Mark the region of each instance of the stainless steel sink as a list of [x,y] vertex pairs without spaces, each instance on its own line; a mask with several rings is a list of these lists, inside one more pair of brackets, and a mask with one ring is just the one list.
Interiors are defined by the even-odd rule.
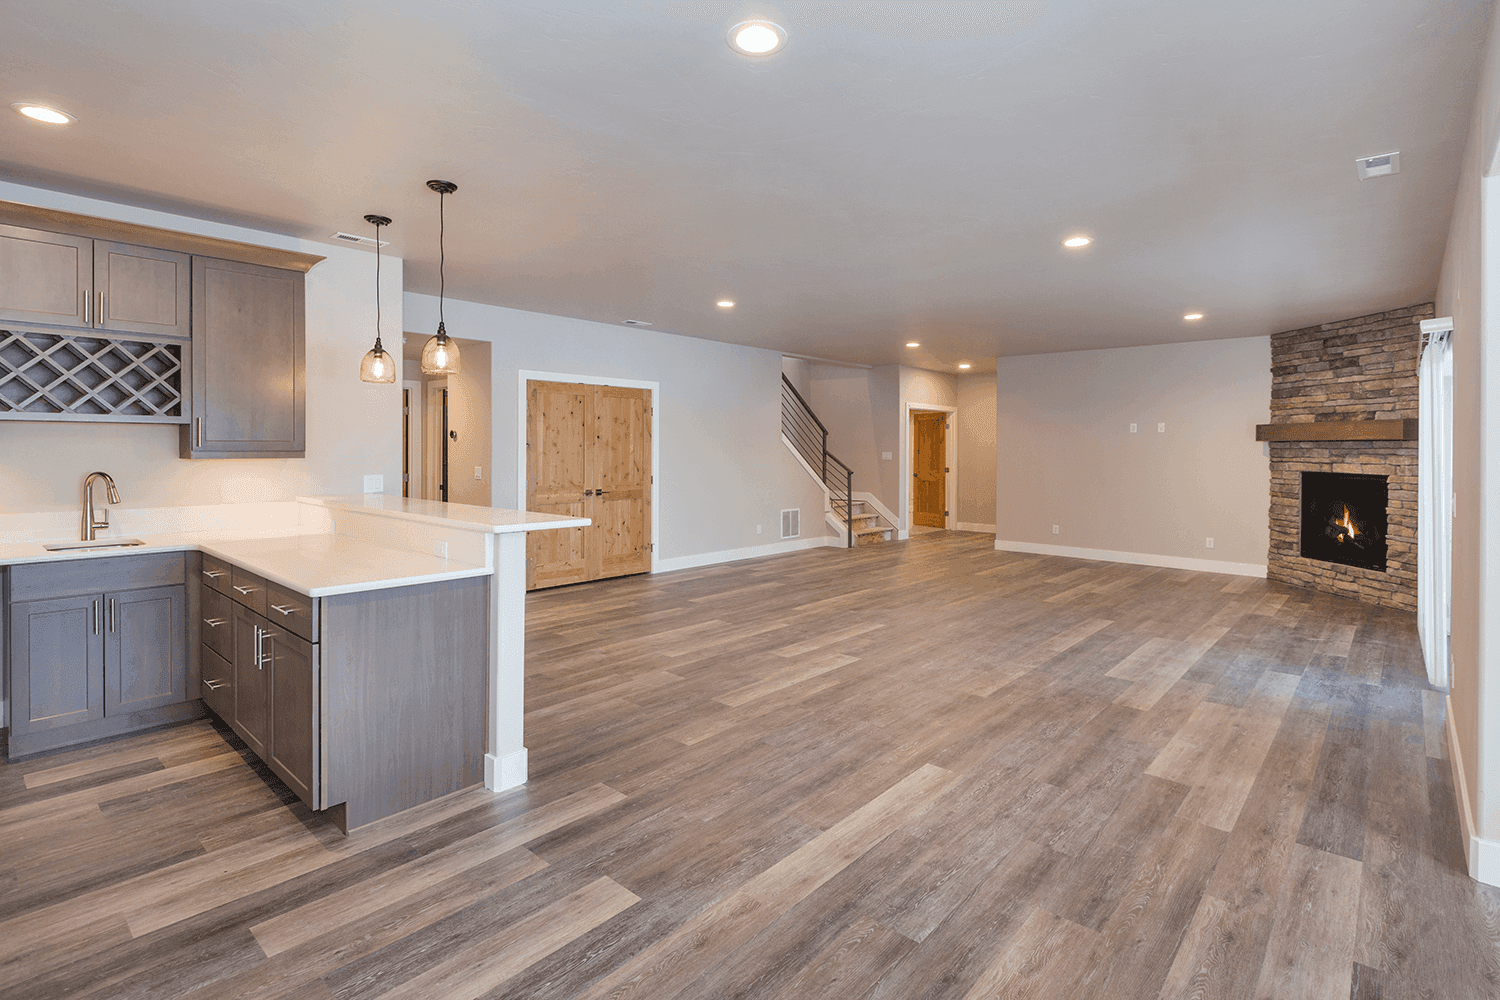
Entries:
[[44,544],[43,548],[47,551],[57,552],[119,548],[142,546],[147,544],[140,540],[133,538],[122,538],[118,539],[97,539],[90,541],[81,541],[50,543]]

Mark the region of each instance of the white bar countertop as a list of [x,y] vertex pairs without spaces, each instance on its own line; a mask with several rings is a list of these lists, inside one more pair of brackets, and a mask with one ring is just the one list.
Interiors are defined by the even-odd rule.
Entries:
[[[307,596],[318,597],[491,575],[494,567],[376,544],[364,539],[327,532],[237,532],[231,526],[209,531],[129,535],[145,544],[136,546],[48,552],[42,540],[0,544],[0,566],[57,562],[181,551],[200,551],[225,560]],[[589,525],[588,518],[573,518],[372,495],[368,496],[304,498],[304,502],[330,507],[342,507],[464,530],[498,532],[556,529]],[[98,540],[105,543],[121,535],[107,531]],[[362,501],[393,501],[388,507]],[[445,518],[443,508],[457,508]]]

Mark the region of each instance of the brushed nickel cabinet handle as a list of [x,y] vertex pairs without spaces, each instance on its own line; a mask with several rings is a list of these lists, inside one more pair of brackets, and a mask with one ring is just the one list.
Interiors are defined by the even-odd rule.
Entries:
[[203,448],[203,418],[198,416],[195,420],[195,433],[196,447]]
[[254,626],[254,661],[257,669],[263,669],[263,641],[265,637],[265,633],[258,626]]
[[83,325],[87,326],[91,324],[90,313],[91,297],[86,289],[82,294],[83,301],[82,316]]
[[271,604],[270,607],[284,616],[288,616],[299,610],[294,606],[284,606]]
[[108,631],[112,633],[116,632],[115,605],[115,598],[108,598]]
[[203,575],[211,579],[217,579],[220,577],[225,575],[225,571],[213,571],[205,569],[201,571]]
[[96,325],[104,327],[106,318],[105,299],[105,291],[98,291],[98,305],[96,315]]
[[92,615],[92,631],[95,636],[100,635],[99,620],[99,600],[91,601]]
[[248,587],[238,585],[234,585],[233,589],[243,595],[248,595],[254,592],[257,588],[252,586]]
[[203,683],[211,690],[215,691],[227,685],[227,681],[209,679],[205,679]]
[[228,623],[228,619],[220,619],[214,618],[212,619],[206,618],[201,621],[211,628],[216,628]]

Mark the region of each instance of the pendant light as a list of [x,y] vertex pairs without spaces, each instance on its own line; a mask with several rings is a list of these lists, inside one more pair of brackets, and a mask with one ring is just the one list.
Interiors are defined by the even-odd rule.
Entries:
[[457,374],[461,371],[458,344],[447,335],[443,315],[445,289],[444,266],[445,262],[444,235],[445,230],[444,207],[445,196],[456,191],[456,184],[442,180],[428,180],[427,186],[440,194],[440,319],[436,334],[424,346],[421,358],[421,371],[427,375],[440,375]]
[[376,335],[373,348],[362,359],[360,367],[360,381],[371,383],[394,383],[396,379],[396,368],[393,358],[383,350],[380,333],[380,228],[391,224],[391,218],[370,213],[363,218],[375,227],[376,259],[376,296],[377,316]]

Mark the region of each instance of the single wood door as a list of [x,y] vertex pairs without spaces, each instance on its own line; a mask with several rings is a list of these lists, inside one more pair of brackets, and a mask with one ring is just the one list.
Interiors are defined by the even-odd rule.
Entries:
[[528,383],[527,509],[543,513],[589,517],[594,523],[587,527],[528,533],[528,589],[535,589],[650,571],[651,559],[651,390],[581,384],[532,381]]
[[185,616],[186,602],[184,585],[105,593],[105,715],[116,715],[188,701]]
[[93,258],[92,239],[51,233],[11,226],[0,226],[0,322],[88,327],[91,319]]
[[261,635],[261,619],[252,611],[237,603],[232,603],[234,646],[234,709],[232,726],[256,754],[264,760],[268,755],[270,716],[270,678],[265,668]]
[[938,528],[946,528],[946,475],[945,436],[947,416],[944,412],[912,411],[913,524]]
[[310,806],[316,802],[316,767],[318,739],[318,696],[316,647],[302,638],[279,627],[264,628],[263,659],[267,660],[270,677],[270,709],[269,756],[265,762]]
[[106,329],[188,339],[191,333],[190,322],[191,259],[187,254],[98,240],[94,242],[93,272],[96,289],[94,326]]
[[192,294],[193,336],[191,395],[193,422],[184,429],[184,457],[301,457],[305,454],[304,325],[304,287],[301,273],[249,264],[194,257]]
[[16,602],[11,605],[11,727],[15,735],[42,731],[104,718],[104,663],[102,599],[98,594],[50,600]]
[[424,424],[422,433],[424,444],[423,466],[424,486],[422,496],[427,500],[448,501],[447,461],[448,383],[446,379],[425,382]]

